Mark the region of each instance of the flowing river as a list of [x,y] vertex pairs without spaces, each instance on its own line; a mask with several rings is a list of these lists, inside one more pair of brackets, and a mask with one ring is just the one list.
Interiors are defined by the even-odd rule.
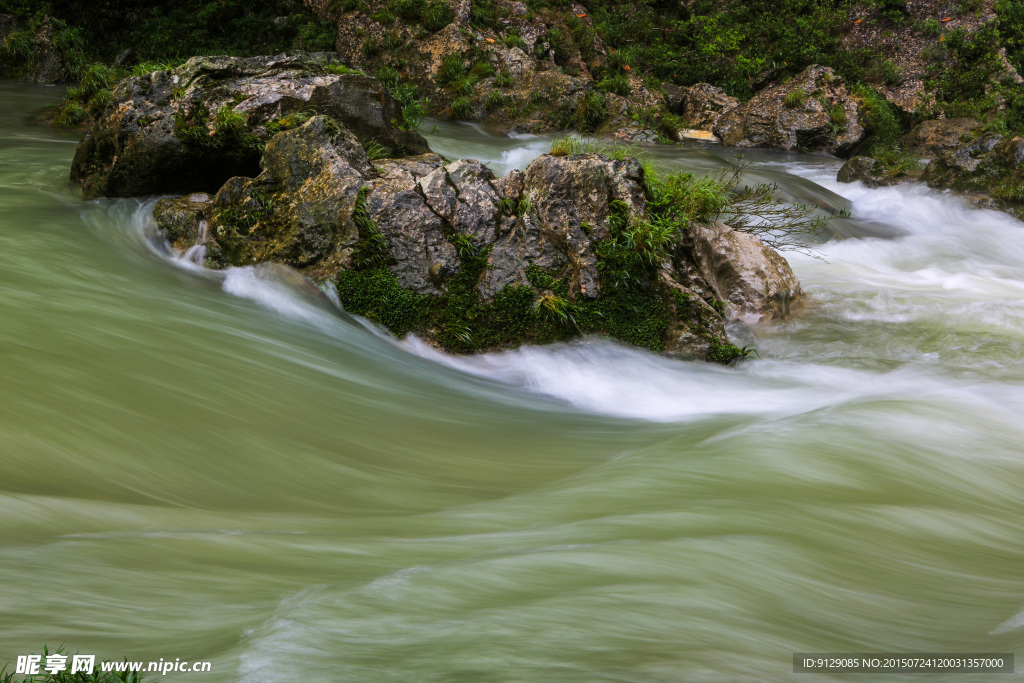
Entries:
[[[808,297],[803,311],[786,321],[733,331],[738,343],[755,345],[761,357],[730,368],[675,361],[601,341],[460,358],[443,357],[413,341],[395,342],[332,306],[331,300],[275,267],[209,272],[167,255],[150,238],[152,200],[84,201],[67,177],[78,136],[32,123],[33,112],[57,99],[56,90],[0,83],[0,666],[48,645],[119,660],[209,660],[213,671],[156,678],[187,681],[520,682],[846,681],[844,675],[792,674],[794,652],[1011,652],[1024,646],[1024,223],[912,185],[877,190],[834,182],[838,160],[820,156],[750,155],[751,173],[778,183],[788,195],[853,212],[821,250],[826,260],[788,255]],[[523,166],[548,147],[548,138],[496,138],[467,125],[440,122],[428,136],[437,152],[491,161],[496,173]],[[660,146],[648,152],[659,166],[703,172],[721,166],[725,151]],[[952,674],[927,680],[988,681],[992,675]],[[876,674],[871,680],[923,680]]]

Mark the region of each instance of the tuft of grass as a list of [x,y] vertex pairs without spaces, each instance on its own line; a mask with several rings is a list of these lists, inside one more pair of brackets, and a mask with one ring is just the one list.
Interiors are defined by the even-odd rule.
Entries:
[[627,97],[631,94],[631,87],[629,79],[624,73],[614,73],[606,75],[599,80],[595,86],[598,90],[616,94],[620,96]]
[[607,107],[604,95],[598,92],[593,91],[581,98],[575,109],[565,122],[567,127],[576,128],[583,132],[593,132],[597,127],[608,115]]
[[804,106],[808,98],[808,94],[803,88],[797,88],[787,93],[783,99],[783,104],[788,108],[799,108]]
[[455,98],[451,106],[451,117],[458,119],[467,119],[470,113],[470,101],[468,97],[464,96],[460,96]]
[[505,104],[505,98],[504,94],[498,91],[491,91],[488,95],[485,101],[485,107],[490,110],[499,109]]
[[518,48],[527,54],[528,50],[528,46],[517,30],[512,30],[504,37],[503,41],[507,48]]
[[449,54],[443,58],[436,75],[437,82],[443,85],[451,84],[465,77],[468,71],[461,56],[457,54]]
[[641,152],[638,148],[620,143],[605,143],[589,138],[582,138],[575,135],[571,135],[564,138],[557,138],[552,141],[549,152],[553,156],[572,156],[584,154],[597,154],[619,161],[639,156]]
[[392,156],[389,149],[377,141],[372,139],[362,143],[362,145],[367,154],[368,158],[372,161],[388,158]]

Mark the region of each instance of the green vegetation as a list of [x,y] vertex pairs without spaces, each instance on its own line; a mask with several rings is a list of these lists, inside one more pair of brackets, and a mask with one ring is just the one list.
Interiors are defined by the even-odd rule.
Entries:
[[585,133],[593,132],[597,127],[608,115],[607,105],[604,95],[596,91],[592,91],[579,100],[575,108],[561,122],[563,127],[575,129]]
[[808,98],[808,94],[805,90],[798,88],[787,93],[783,100],[784,105],[789,108],[798,108],[803,107]]
[[470,101],[468,97],[464,96],[461,96],[454,99],[451,106],[451,116],[456,119],[463,119],[468,118],[470,110]]

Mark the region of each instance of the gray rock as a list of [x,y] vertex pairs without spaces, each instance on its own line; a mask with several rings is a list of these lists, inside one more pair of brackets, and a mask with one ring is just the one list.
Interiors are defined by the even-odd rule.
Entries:
[[666,335],[666,343],[663,351],[666,355],[684,360],[696,360],[700,361],[715,360],[715,350],[723,348],[727,349],[731,346],[721,314],[694,291],[677,282],[670,273],[662,272],[660,284],[670,315],[670,321]]
[[973,131],[980,125],[978,121],[972,118],[955,118],[953,119],[931,120],[923,122],[914,127],[903,139],[904,146],[908,149],[914,150],[928,157],[937,158],[950,152],[954,152],[973,139]]
[[727,314],[729,318],[751,323],[765,319],[782,318],[789,314],[790,305],[802,294],[799,283],[786,259],[755,236],[735,230],[723,223],[719,222],[712,226],[693,224],[690,229],[693,262],[718,299],[728,303]]
[[859,181],[870,187],[890,186],[912,178],[904,174],[892,175],[875,159],[865,156],[855,156],[847,161],[840,169],[837,174],[837,181],[847,183]]
[[33,67],[28,79],[38,84],[51,84],[65,79],[67,67],[59,50],[53,45],[54,29],[50,17],[45,17],[35,37],[35,50],[32,62]]
[[195,57],[179,68],[126,79],[114,89],[112,100],[76,152],[70,178],[81,182],[86,197],[138,195],[199,190],[214,191],[230,176],[258,174],[261,146],[267,142],[269,125],[297,112],[313,112],[327,115],[349,128],[361,141],[375,140],[395,155],[420,154],[430,150],[417,132],[395,129],[391,122],[399,117],[399,106],[378,81],[365,75],[331,73],[329,67],[338,61],[332,53],[288,53],[270,57]]
[[700,83],[685,89],[679,112],[683,117],[693,128],[711,130],[725,113],[739,106],[739,100],[726,94],[722,89],[706,83]]

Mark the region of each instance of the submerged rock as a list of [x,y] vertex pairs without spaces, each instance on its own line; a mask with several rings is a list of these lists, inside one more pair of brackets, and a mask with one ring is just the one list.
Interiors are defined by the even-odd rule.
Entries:
[[826,151],[841,156],[847,156],[865,136],[866,131],[859,121],[857,103],[850,95],[841,77],[828,67],[815,65],[809,67],[791,80],[762,90],[747,102],[723,113],[712,129],[725,145],[743,147],[770,147],[790,151]]
[[139,195],[198,190],[215,191],[228,177],[257,174],[262,148],[277,130],[292,127],[317,112],[343,123],[364,142],[372,141],[394,156],[425,153],[429,148],[418,132],[396,129],[391,122],[399,117],[399,106],[377,80],[347,69],[330,53],[289,53],[270,57],[195,57],[179,68],[126,79],[115,88],[109,105],[78,148],[72,167],[71,180],[81,181],[86,197]]

